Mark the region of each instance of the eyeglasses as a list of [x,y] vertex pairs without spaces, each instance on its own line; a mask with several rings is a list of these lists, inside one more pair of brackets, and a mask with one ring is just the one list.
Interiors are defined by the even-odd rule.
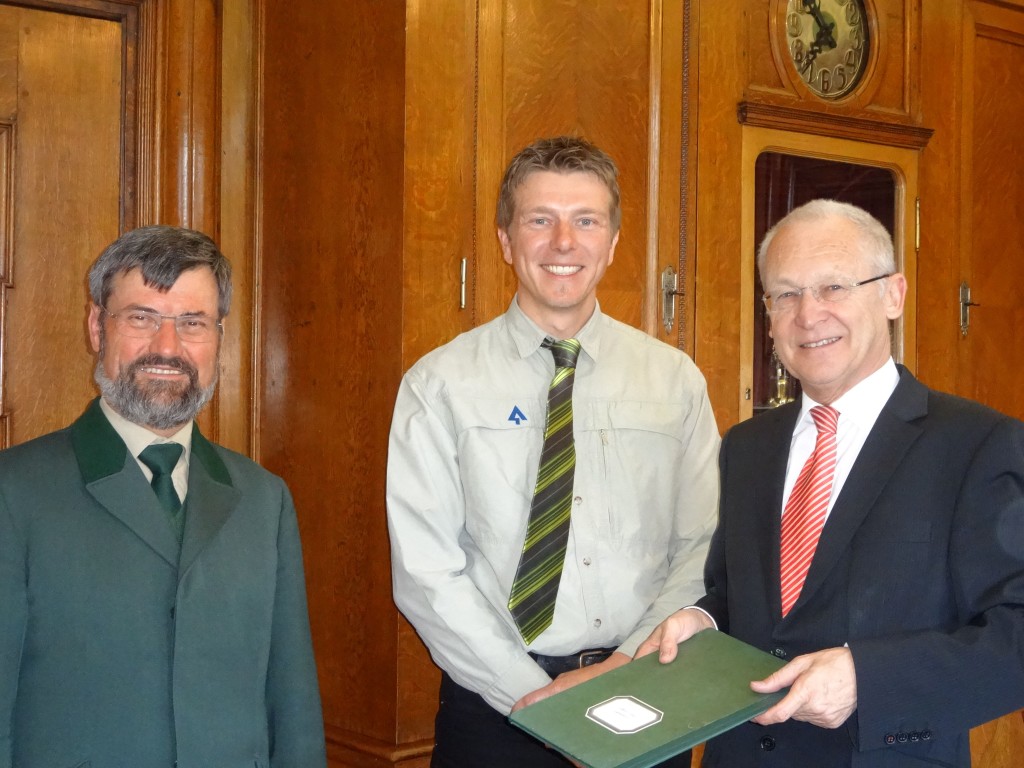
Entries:
[[847,283],[825,283],[815,286],[808,286],[782,291],[774,295],[765,293],[762,298],[768,313],[783,313],[796,309],[804,291],[810,291],[816,301],[832,303],[844,301],[849,298],[855,288],[889,277],[893,274],[887,273],[857,282]]
[[212,342],[217,339],[222,330],[222,322],[204,315],[185,314],[176,316],[164,315],[149,310],[129,309],[114,313],[105,308],[101,308],[104,313],[114,320],[117,331],[127,337],[148,339],[156,336],[164,320],[173,321],[178,337],[183,341],[202,343]]

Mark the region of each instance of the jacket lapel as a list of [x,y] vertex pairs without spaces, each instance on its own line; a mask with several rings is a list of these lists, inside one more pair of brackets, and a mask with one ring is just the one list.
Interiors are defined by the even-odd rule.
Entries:
[[[765,426],[769,428],[763,442],[759,441],[756,448],[758,454],[752,458],[753,466],[762,466],[763,470],[752,474],[759,480],[755,500],[755,509],[765,510],[765,514],[755,515],[759,526],[755,540],[765,543],[756,549],[763,558],[763,581],[767,589],[767,599],[774,616],[781,615],[780,566],[782,500],[793,431],[800,412],[800,400],[756,417],[766,419]],[[768,423],[770,417],[774,423]]]
[[179,580],[185,575],[198,556],[220,530],[241,499],[241,492],[233,487],[230,475],[223,461],[212,444],[201,435],[197,425],[193,429],[186,510],[179,573]]
[[879,416],[857,458],[824,527],[799,600],[793,611],[822,584],[850,546],[854,536],[906,454],[923,430],[914,421],[926,415],[928,390],[900,365],[900,381]]
[[173,567],[177,567],[179,546],[176,537],[164,513],[136,461],[129,453],[125,444],[104,415],[96,398],[71,428],[72,445],[87,492],[111,514],[117,518]]

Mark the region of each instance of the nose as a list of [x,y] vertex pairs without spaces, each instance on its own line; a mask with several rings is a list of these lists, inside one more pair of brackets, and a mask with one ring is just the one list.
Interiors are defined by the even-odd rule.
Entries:
[[560,220],[554,226],[552,234],[552,245],[555,250],[564,251],[568,251],[573,249],[575,244],[575,232],[574,234],[572,223],[568,221]]
[[150,347],[151,351],[167,356],[176,356],[180,353],[181,347],[181,341],[178,335],[174,320],[162,318],[160,325],[155,334],[150,341]]
[[810,327],[814,325],[827,315],[826,303],[820,300],[814,289],[807,287],[800,293],[798,303],[794,311],[794,321],[802,327]]

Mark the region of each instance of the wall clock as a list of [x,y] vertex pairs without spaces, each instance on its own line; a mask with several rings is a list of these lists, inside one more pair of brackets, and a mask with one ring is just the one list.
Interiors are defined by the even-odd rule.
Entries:
[[870,25],[864,0],[788,0],[786,19],[786,47],[797,72],[813,93],[825,99],[837,99],[849,94],[859,82],[867,66],[870,42]]

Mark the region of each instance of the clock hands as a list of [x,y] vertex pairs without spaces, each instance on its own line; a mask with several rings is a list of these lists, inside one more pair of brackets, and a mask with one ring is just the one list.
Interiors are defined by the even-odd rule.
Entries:
[[827,48],[830,49],[835,48],[837,44],[833,35],[835,24],[827,21],[820,8],[820,0],[802,0],[803,8],[814,17],[818,30],[814,40],[811,44],[800,68],[801,76],[810,68],[818,54]]

